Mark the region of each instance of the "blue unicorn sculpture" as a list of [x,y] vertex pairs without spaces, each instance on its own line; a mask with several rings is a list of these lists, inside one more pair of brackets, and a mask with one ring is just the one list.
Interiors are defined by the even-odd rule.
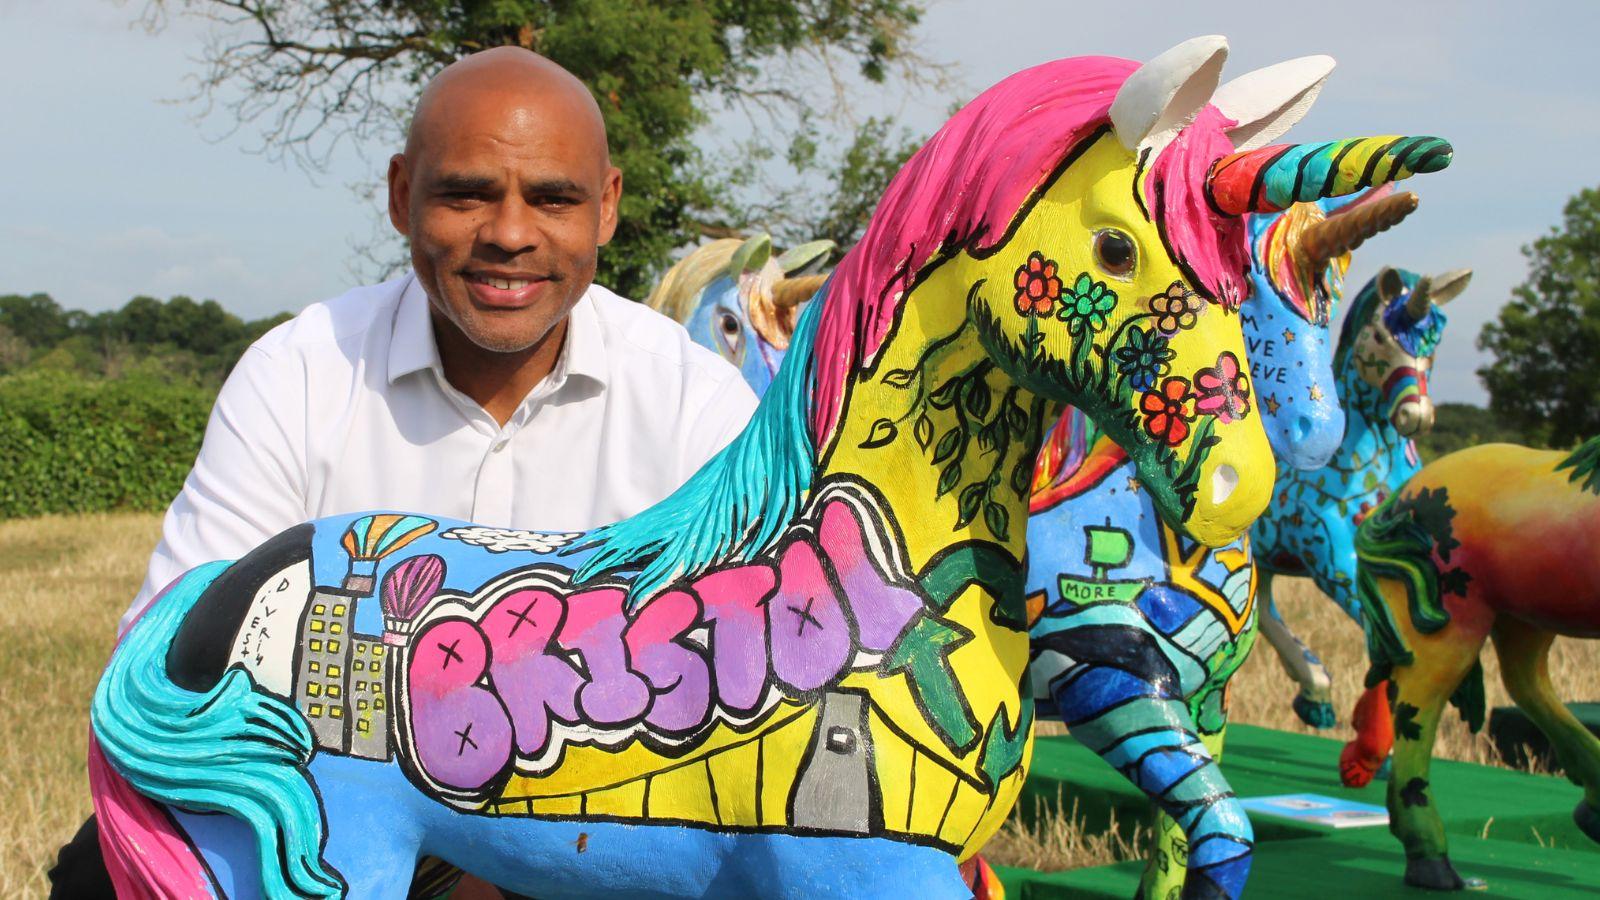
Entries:
[[1356,591],[1355,533],[1361,521],[1422,466],[1412,437],[1432,427],[1433,415],[1427,375],[1448,319],[1440,307],[1462,292],[1470,281],[1471,270],[1457,270],[1429,278],[1387,266],[1361,289],[1344,320],[1334,358],[1338,395],[1346,417],[1345,434],[1327,466],[1310,472],[1281,467],[1269,510],[1255,525],[1250,535],[1262,597],[1268,610],[1261,629],[1300,688],[1293,707],[1302,720],[1315,727],[1331,727],[1336,721],[1330,692],[1331,678],[1317,655],[1294,635],[1273,605],[1271,587],[1274,574],[1307,576],[1359,625],[1363,621]]

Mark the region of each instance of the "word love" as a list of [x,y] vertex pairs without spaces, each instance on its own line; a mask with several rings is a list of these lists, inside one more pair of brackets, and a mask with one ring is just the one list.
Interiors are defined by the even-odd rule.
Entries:
[[873,558],[857,510],[848,500],[832,500],[823,507],[813,534],[804,532],[756,561],[713,572],[664,591],[635,613],[624,613],[625,590],[607,587],[560,593],[542,585],[515,589],[491,603],[479,619],[447,615],[428,624],[414,639],[406,673],[416,761],[437,784],[463,791],[479,790],[509,770],[513,758],[539,758],[559,736],[555,724],[569,726],[585,739],[614,746],[641,732],[670,740],[688,737],[708,723],[719,708],[734,718],[749,718],[767,702],[773,688],[792,698],[811,694],[839,680],[863,654],[888,653],[926,606],[918,592],[889,582],[883,562]]

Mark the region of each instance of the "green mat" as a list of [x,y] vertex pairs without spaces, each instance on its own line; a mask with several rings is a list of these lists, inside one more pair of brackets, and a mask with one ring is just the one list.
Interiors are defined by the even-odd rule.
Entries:
[[[1432,768],[1434,794],[1447,830],[1454,836],[1487,837],[1495,840],[1554,847],[1589,854],[1590,864],[1600,869],[1600,846],[1588,840],[1571,821],[1572,810],[1581,798],[1581,790],[1563,778],[1529,774],[1459,762],[1435,761]],[[1221,768],[1240,797],[1315,792],[1384,806],[1386,783],[1379,781],[1361,790],[1344,788],[1337,779],[1337,757],[1343,743],[1330,739],[1241,725],[1230,727]],[[1104,830],[1114,811],[1118,829],[1125,834],[1148,819],[1146,797],[1087,749],[1069,737],[1059,736],[1036,739],[1032,768],[1017,808],[1030,816],[1041,802],[1053,807],[1058,795],[1069,810],[1075,801],[1088,829]],[[1372,831],[1399,848],[1384,827],[1342,830],[1253,815],[1257,840],[1262,843]]]
[[[1399,844],[1383,829],[1347,829],[1334,839],[1283,840],[1258,845],[1246,896],[1269,898],[1338,896],[1341,900],[1396,897],[1452,897],[1403,885],[1404,856]],[[1465,898],[1524,898],[1528,900],[1559,900],[1600,895],[1600,864],[1593,853],[1531,847],[1524,843],[1453,836],[1450,857],[1461,875],[1487,880],[1487,889],[1456,895]],[[1126,900],[1134,895],[1144,863],[1130,862],[1060,873],[1042,873],[998,867],[1009,900],[1063,900],[1067,898],[1102,898]]]

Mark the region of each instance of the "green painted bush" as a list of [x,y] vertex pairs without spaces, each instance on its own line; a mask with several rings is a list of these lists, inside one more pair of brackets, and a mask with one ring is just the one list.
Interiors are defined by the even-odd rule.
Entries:
[[113,379],[87,377],[73,372],[45,370],[0,378],[0,519],[119,509],[162,510],[172,501],[194,461],[215,394],[215,388],[142,374]]

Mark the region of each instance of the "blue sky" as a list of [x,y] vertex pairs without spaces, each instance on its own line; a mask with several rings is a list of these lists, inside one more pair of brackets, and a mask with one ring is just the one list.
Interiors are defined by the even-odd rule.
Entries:
[[[1424,199],[1413,219],[1360,251],[1349,279],[1358,286],[1385,262],[1425,272],[1471,265],[1477,272],[1472,287],[1450,307],[1451,324],[1439,357],[1433,392],[1442,400],[1482,401],[1474,337],[1526,272],[1519,248],[1556,224],[1567,196],[1600,181],[1593,161],[1600,136],[1600,82],[1590,69],[1600,4],[1585,2],[1472,2],[1403,4],[1362,0],[1305,6],[1308,15],[1263,15],[1269,4],[1165,2],[1067,3],[1014,0],[934,0],[921,34],[929,57],[957,62],[956,76],[968,96],[1022,67],[1067,55],[1106,54],[1145,59],[1197,33],[1224,33],[1234,49],[1225,78],[1293,56],[1328,52],[1340,63],[1313,112],[1287,137],[1302,141],[1380,133],[1441,134],[1456,144],[1456,161],[1447,172],[1409,182]],[[297,308],[347,289],[363,270],[351,247],[369,241],[379,223],[380,195],[350,185],[378,183],[390,147],[348,148],[319,176],[250,153],[252,134],[228,135],[222,118],[195,121],[196,108],[181,102],[204,31],[181,18],[156,36],[132,25],[143,4],[88,0],[0,0],[0,130],[0,292],[47,291],[65,306],[95,310],[118,306],[134,294],[210,296],[247,318]],[[947,100],[882,98],[911,128],[926,133],[941,122]]]

